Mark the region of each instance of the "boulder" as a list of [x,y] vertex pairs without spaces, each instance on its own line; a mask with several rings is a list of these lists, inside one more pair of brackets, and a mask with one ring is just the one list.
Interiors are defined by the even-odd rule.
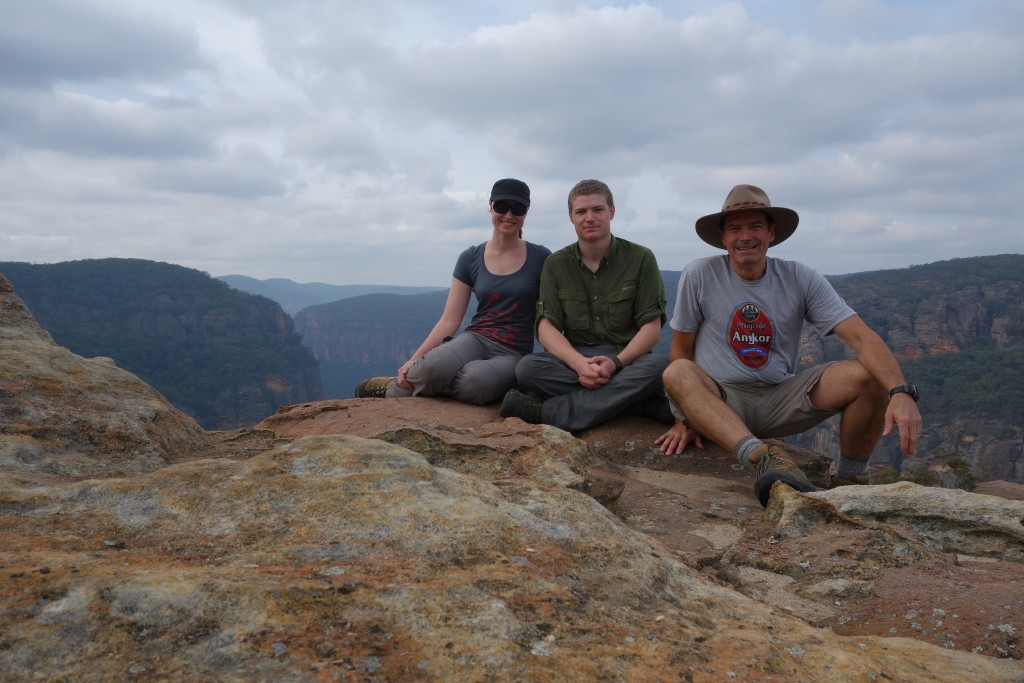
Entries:
[[136,376],[117,367],[109,358],[84,359],[53,343],[51,337],[37,323],[5,278],[0,274],[0,415],[0,467],[21,472],[27,477],[73,477],[117,475],[146,472],[190,456],[208,444],[208,435],[194,422]]

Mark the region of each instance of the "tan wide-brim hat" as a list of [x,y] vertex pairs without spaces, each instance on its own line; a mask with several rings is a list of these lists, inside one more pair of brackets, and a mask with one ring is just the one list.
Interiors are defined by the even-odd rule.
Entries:
[[724,248],[721,236],[721,228],[724,217],[731,213],[750,210],[762,211],[768,215],[774,224],[775,238],[770,246],[775,246],[783,242],[794,233],[799,222],[799,215],[791,209],[771,206],[768,196],[761,188],[751,185],[742,184],[734,187],[728,195],[720,212],[702,217],[695,222],[696,232],[701,239],[712,246],[719,248]]

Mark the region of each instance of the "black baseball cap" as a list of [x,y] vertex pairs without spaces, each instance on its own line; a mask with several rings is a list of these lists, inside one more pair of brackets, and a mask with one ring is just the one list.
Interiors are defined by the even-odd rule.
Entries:
[[530,191],[526,183],[516,179],[506,178],[495,182],[490,195],[490,201],[493,202],[504,200],[511,200],[522,204],[528,208],[530,205]]

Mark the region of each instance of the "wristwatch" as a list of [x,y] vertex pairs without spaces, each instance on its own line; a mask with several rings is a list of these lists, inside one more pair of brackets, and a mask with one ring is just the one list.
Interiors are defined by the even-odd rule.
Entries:
[[613,362],[615,366],[615,372],[616,374],[623,369],[623,365],[617,354],[610,354],[609,357]]
[[902,393],[906,393],[916,402],[918,402],[920,397],[916,385],[912,384],[906,384],[904,385],[896,386],[889,391],[889,398],[891,399],[895,394]]

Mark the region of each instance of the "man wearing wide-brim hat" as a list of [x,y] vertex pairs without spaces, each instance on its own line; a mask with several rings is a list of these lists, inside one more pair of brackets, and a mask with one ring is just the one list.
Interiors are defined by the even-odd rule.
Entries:
[[[740,463],[755,470],[754,490],[763,506],[767,506],[772,486],[777,480],[804,492],[815,488],[783,449],[760,441],[799,433],[841,412],[840,455],[829,485],[868,484],[868,461],[879,438],[898,428],[901,451],[908,457],[914,453],[922,426],[916,387],[907,382],[892,352],[818,272],[800,263],[768,256],[768,251],[793,235],[800,219],[794,210],[772,206],[766,193],[754,185],[738,185],[730,191],[721,211],[698,219],[695,230],[704,242],[725,250],[727,254],[694,260],[682,271],[671,327],[673,331],[669,366],[662,377],[678,422],[656,441],[665,454],[681,453],[691,441],[702,449],[704,437],[731,451]],[[823,335],[835,334],[856,352],[856,359],[826,363],[796,374],[799,358],[800,332],[806,320]]]

